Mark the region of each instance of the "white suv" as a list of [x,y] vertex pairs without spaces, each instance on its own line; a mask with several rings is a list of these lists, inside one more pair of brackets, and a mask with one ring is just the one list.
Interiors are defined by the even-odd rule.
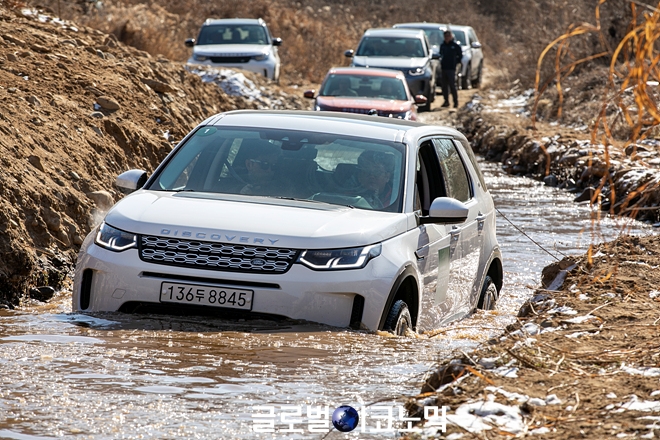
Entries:
[[279,81],[280,73],[280,60],[277,49],[282,43],[281,38],[272,38],[265,22],[261,19],[207,19],[201,28],[197,39],[190,38],[185,41],[186,46],[193,48],[193,53],[188,61],[188,65],[200,65],[210,67],[240,68],[260,74],[275,81]]
[[217,314],[240,317],[269,314],[345,327],[390,330],[403,335],[410,329],[427,329],[467,315],[476,308],[493,308],[503,281],[501,256],[495,233],[494,205],[465,137],[455,130],[408,121],[331,112],[235,111],[214,116],[201,123],[171,152],[150,178],[142,170],[130,170],[117,177],[117,187],[132,193],[116,204],[84,241],[78,258],[73,289],[73,310],[91,312],[104,311]]

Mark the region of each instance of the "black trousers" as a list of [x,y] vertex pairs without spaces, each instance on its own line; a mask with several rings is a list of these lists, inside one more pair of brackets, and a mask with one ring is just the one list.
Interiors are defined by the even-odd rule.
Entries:
[[449,91],[451,91],[452,96],[455,107],[458,105],[458,95],[456,85],[456,70],[444,70],[443,68],[442,73],[441,81],[442,85],[442,92],[444,99],[444,101],[448,103],[449,101],[448,99]]

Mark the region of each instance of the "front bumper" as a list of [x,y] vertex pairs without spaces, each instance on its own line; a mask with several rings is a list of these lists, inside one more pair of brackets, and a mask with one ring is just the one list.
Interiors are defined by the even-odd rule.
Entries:
[[[150,263],[140,260],[137,249],[132,249],[122,252],[111,252],[90,242],[81,249],[75,273],[73,291],[73,309],[77,311],[96,312],[116,312],[126,303],[132,302],[160,304],[161,283],[165,281],[214,286],[225,286],[254,291],[251,313],[280,315],[288,318],[312,321],[339,327],[348,327],[355,316],[354,304],[357,294],[364,299],[360,322],[372,331],[377,329],[397,270],[396,266],[382,256],[374,258],[363,269],[338,271],[315,271],[296,263],[285,274],[257,274],[186,268]],[[81,291],[84,287],[88,290],[86,299],[82,300]],[[87,274],[87,287],[83,281],[83,273]],[[230,312],[235,309],[223,309]]]

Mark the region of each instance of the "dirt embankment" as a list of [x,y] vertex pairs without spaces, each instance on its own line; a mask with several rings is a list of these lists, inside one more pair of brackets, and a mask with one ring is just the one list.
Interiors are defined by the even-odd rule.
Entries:
[[543,274],[543,287],[521,309],[518,322],[508,327],[506,333],[467,355],[461,354],[440,366],[423,387],[421,395],[409,402],[409,408],[414,412],[425,405],[434,404],[449,407],[447,435],[454,434],[453,438],[480,438],[499,439],[530,436],[551,439],[655,438],[659,431],[660,393],[660,344],[657,337],[660,319],[660,238],[656,237],[627,237],[596,247],[591,254],[572,261],[566,260],[547,267]]
[[[114,36],[73,24],[0,6],[0,192],[0,304],[12,307],[33,287],[46,285],[58,288],[75,261],[75,256],[84,236],[99,222],[103,214],[120,196],[113,188],[116,175],[132,167],[152,171],[192,127],[214,113],[241,108],[257,108],[262,101],[229,96],[213,83],[203,83],[199,76],[188,73],[182,65],[118,43]],[[270,92],[274,101],[289,101],[286,106],[295,107],[302,102],[273,87]],[[265,80],[250,75],[257,91]]]

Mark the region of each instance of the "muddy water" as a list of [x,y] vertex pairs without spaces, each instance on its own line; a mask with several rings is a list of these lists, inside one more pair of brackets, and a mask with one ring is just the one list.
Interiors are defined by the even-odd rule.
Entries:
[[[68,437],[103,439],[132,438],[324,438],[324,433],[310,433],[306,409],[328,406],[330,415],[338,405],[347,404],[357,407],[384,399],[391,408],[403,402],[405,396],[417,393],[425,376],[434,363],[457,350],[468,350],[509,323],[540,278],[540,270],[553,259],[499,217],[498,234],[505,259],[505,286],[496,312],[484,312],[415,339],[341,330],[295,322],[245,321],[232,322],[203,318],[107,315],[96,317],[70,313],[70,292],[62,291],[50,305],[30,305],[18,311],[4,312],[0,318],[0,438],[27,439]],[[598,231],[592,232],[589,208],[572,204],[571,195],[526,179],[502,175],[495,164],[484,164],[488,182],[500,211],[553,254],[582,252],[592,241],[610,237],[629,226],[620,221],[603,220]],[[258,405],[274,405],[277,434],[260,434],[253,431],[253,413],[268,414]],[[366,419],[365,433],[331,433],[327,438],[395,438],[394,432],[371,434],[376,419]],[[283,413],[293,413],[299,408],[303,413],[302,422],[291,425],[280,423]],[[298,433],[282,432],[289,428],[303,430]],[[280,405],[294,405],[285,410]]]

